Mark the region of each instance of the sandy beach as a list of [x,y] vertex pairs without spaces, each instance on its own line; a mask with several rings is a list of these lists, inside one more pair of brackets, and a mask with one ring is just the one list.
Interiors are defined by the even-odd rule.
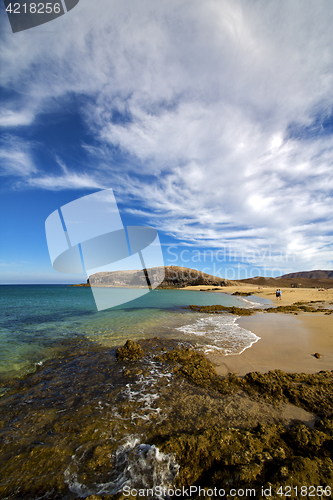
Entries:
[[[239,355],[209,355],[208,359],[215,365],[217,373],[223,375],[230,373],[235,373],[242,376],[249,372],[258,371],[262,373],[278,369],[288,372],[309,373],[315,373],[321,370],[333,370],[333,315],[325,315],[321,313],[298,313],[297,315],[281,313],[272,314],[259,312],[252,316],[239,318],[237,322],[241,327],[250,330],[261,339]],[[271,300],[273,306],[287,306],[297,302],[327,308],[332,308],[333,298],[333,288],[323,291],[313,288],[282,288],[282,300],[277,300],[275,296],[275,289],[271,287],[257,287],[253,285],[239,284],[212,290],[212,292],[217,293],[251,292],[256,296]],[[211,287],[188,287],[185,289],[211,289]],[[313,354],[318,353],[322,356],[318,360]],[[308,304],[313,300],[314,304]]]
[[[231,372],[240,375],[244,375],[249,372],[258,371],[262,373],[278,369],[288,372],[316,373],[321,370],[333,370],[333,317],[316,314],[303,314],[296,317],[292,315],[282,314],[271,314],[259,313],[251,317],[241,318],[237,321],[240,326],[251,331],[261,338],[258,341],[239,355],[231,356],[217,355],[208,357],[216,367],[217,374],[224,375]],[[318,359],[312,355],[318,352],[322,357]]]
[[203,285],[195,286],[188,286],[182,290],[208,290],[215,293],[223,293],[232,294],[236,292],[249,293],[265,299],[271,300],[274,305],[289,305],[300,301],[304,302],[317,301],[321,301],[329,303],[333,303],[333,288],[323,290],[316,288],[281,288],[282,296],[281,300],[277,300],[275,296],[276,288],[265,286],[259,286],[240,283],[225,287],[215,287]]

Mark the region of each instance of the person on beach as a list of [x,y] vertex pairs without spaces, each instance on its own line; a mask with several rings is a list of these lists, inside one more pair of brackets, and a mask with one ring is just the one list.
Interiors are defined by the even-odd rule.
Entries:
[[282,293],[280,289],[277,289],[276,292],[276,296],[277,300],[281,300],[282,298]]

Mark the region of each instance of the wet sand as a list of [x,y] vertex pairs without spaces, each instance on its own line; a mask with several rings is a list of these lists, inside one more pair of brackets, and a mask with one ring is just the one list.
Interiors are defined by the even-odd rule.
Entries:
[[[333,370],[333,317],[316,313],[311,315],[307,313],[298,315],[257,313],[253,316],[239,318],[237,321],[240,326],[251,331],[261,338],[260,340],[240,354],[235,356],[213,355],[208,356],[215,366],[218,374],[223,375],[230,373],[236,373],[242,376],[249,372],[257,371],[265,373],[271,370],[280,369],[287,372],[308,373],[316,373],[321,370]],[[316,352],[322,355],[319,360],[312,355]]]

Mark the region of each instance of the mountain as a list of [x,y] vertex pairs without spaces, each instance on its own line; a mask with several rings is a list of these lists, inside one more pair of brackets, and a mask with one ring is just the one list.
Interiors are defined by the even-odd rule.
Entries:
[[158,288],[178,288],[193,285],[227,286],[228,281],[199,271],[187,268],[175,266],[166,266],[164,267],[157,267],[146,270],[104,272],[95,274],[89,277],[89,283],[93,286],[109,286],[113,287],[132,286],[147,286],[147,277],[151,285],[159,283]]
[[314,271],[309,271],[290,273],[276,278],[268,277],[257,277],[241,280],[239,282],[258,285],[259,286],[270,286],[278,288],[283,287],[313,288],[333,288],[333,271],[329,270],[316,270]]
[[333,279],[333,270],[312,270],[314,271],[309,271],[290,273],[282,276],[282,278],[298,278],[313,279],[317,280],[328,279]]
[[245,283],[252,284],[259,286],[271,286],[276,288],[287,287],[312,288],[333,288],[333,270],[320,270],[290,273],[276,278],[268,277],[257,277],[235,281],[231,281],[204,273],[193,269],[175,266],[166,266],[164,267],[157,267],[146,270],[103,272],[90,276],[88,284],[84,285],[73,285],[76,286],[97,286],[120,287],[143,287],[147,286],[147,282],[152,285],[159,283],[158,288],[180,288],[188,286],[202,285],[217,286],[227,286],[230,284]]

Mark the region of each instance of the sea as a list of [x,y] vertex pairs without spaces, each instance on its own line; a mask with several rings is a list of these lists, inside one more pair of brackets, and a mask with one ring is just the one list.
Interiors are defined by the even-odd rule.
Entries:
[[[166,338],[175,338],[192,341],[200,345],[205,352],[214,352],[229,355],[237,355],[260,339],[255,334],[240,327],[234,315],[213,315],[189,311],[186,307],[193,304],[202,306],[215,305],[246,307],[259,307],[267,302],[258,298],[240,298],[223,293],[162,289],[153,291],[137,299],[113,308],[98,312],[90,288],[67,285],[1,285],[0,290],[0,377],[17,377],[32,371],[48,359],[56,357],[66,346],[66,341],[74,348],[82,349],[85,343],[110,347],[123,345],[127,339],[135,340],[155,336]],[[112,289],[115,295],[123,294],[126,301],[126,289]]]
[[[202,424],[215,425],[221,417],[218,409],[224,406],[223,396],[203,387],[197,387],[176,373],[172,367],[157,356],[176,348],[187,348],[209,353],[238,355],[260,340],[254,333],[239,326],[235,315],[193,312],[188,305],[217,305],[247,307],[265,307],[266,301],[251,297],[241,298],[222,293],[181,290],[155,290],[133,301],[126,302],[126,289],[115,289],[110,292],[124,298],[123,305],[98,312],[90,288],[67,285],[2,285],[0,292],[0,498],[12,499],[27,498],[34,500],[69,500],[97,495],[111,495],[141,488],[152,488],[156,493],[146,497],[156,500],[166,500],[170,496],[159,493],[161,488],[173,488],[180,470],[176,457],[163,443],[164,437],[184,432],[195,432]],[[145,356],[134,363],[116,359],[116,349],[128,340],[140,340]]]

